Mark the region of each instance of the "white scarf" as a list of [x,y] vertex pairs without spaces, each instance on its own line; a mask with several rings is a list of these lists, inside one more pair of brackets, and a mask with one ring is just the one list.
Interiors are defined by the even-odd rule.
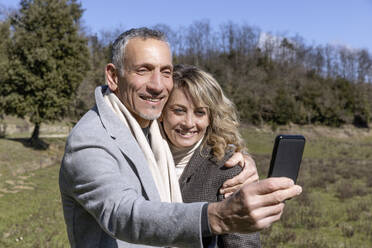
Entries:
[[151,148],[140,126],[136,120],[116,95],[107,88],[107,90],[104,94],[105,101],[119,118],[131,131],[138,143],[145,156],[160,196],[162,202],[182,202],[182,197],[179,185],[175,171],[175,168],[173,158],[167,142],[161,135],[157,121],[152,121],[150,127],[151,141]]

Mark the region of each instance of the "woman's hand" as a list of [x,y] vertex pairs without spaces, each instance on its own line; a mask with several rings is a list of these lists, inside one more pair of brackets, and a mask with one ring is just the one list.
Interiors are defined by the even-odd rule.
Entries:
[[224,183],[220,190],[220,194],[224,194],[225,198],[229,196],[238,190],[244,185],[254,182],[258,181],[259,177],[258,176],[256,165],[252,157],[248,155],[244,155],[240,152],[236,152],[225,164],[226,167],[233,167],[239,164],[243,169],[240,174],[224,182]]

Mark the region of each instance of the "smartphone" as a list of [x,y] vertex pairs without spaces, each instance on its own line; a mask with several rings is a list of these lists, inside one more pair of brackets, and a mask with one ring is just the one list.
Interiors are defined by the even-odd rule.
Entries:
[[305,144],[305,137],[301,135],[278,135],[275,140],[270,166],[268,177],[287,177],[292,179],[296,183],[299,171]]

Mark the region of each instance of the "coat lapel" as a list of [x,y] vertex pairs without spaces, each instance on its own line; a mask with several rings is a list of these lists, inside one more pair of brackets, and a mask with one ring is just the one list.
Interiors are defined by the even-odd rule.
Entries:
[[194,152],[194,153],[184,170],[179,179],[180,186],[181,185],[187,183],[187,182],[193,175],[198,173],[198,172],[201,167],[201,163],[207,158],[203,158],[200,154],[200,145]]
[[106,91],[107,86],[96,87],[95,94],[96,102],[98,111],[102,124],[112,138],[114,143],[118,146],[122,153],[129,158],[135,167],[144,190],[148,196],[149,200],[160,201],[160,197],[158,192],[147,162],[143,153],[134,137],[131,132],[120,120],[104,101],[103,94],[102,92]]

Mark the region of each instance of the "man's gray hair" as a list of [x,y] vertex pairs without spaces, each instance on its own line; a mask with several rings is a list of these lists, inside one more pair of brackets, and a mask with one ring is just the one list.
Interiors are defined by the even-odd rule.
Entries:
[[140,27],[142,28],[134,28],[124,32],[118,36],[118,37],[114,42],[112,46],[112,54],[111,61],[119,72],[122,77],[124,74],[124,56],[125,48],[130,39],[136,38],[149,39],[149,38],[163,41],[169,44],[167,39],[164,33],[158,30],[151,29],[144,27]]

